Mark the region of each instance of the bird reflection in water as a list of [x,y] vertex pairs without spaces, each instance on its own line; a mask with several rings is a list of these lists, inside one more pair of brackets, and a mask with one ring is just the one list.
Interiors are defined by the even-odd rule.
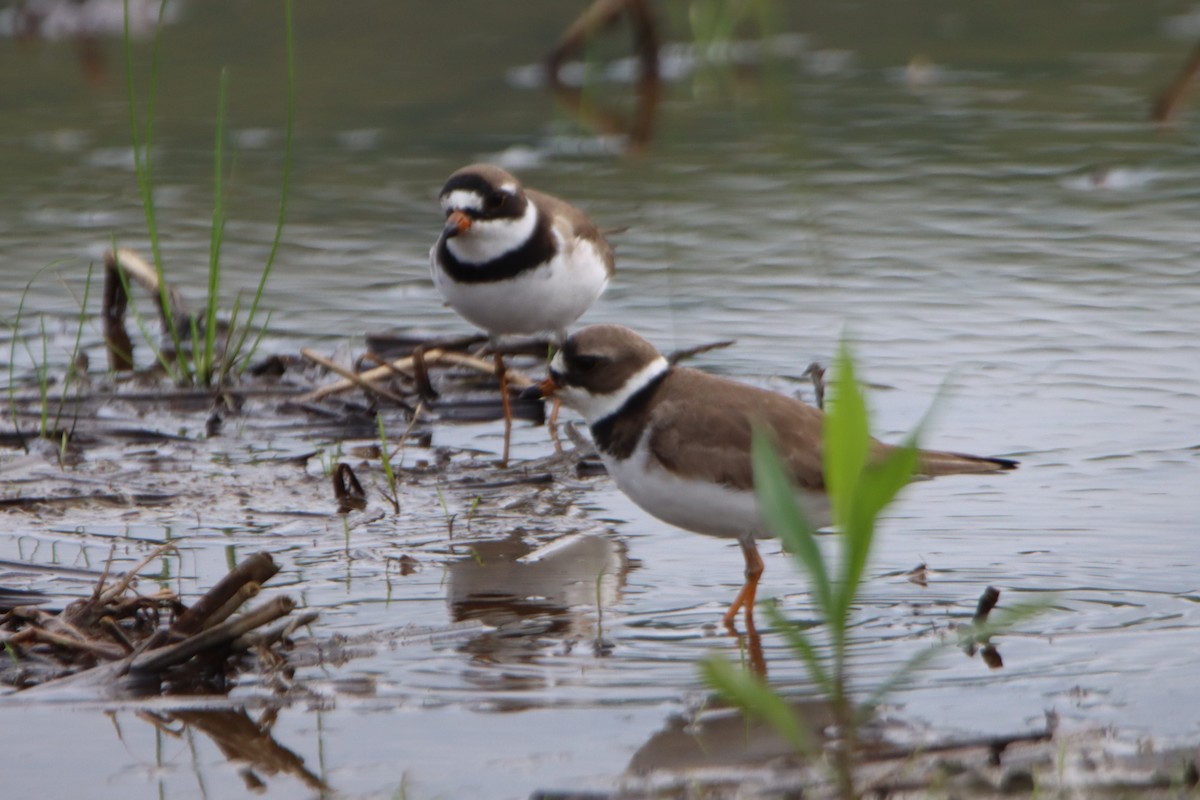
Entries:
[[454,621],[475,620],[485,623],[491,629],[466,643],[463,649],[482,661],[504,664],[527,663],[551,647],[566,654],[583,641],[590,644],[597,655],[606,655],[613,647],[603,636],[603,611],[618,603],[631,567],[623,543],[613,537],[572,533],[543,544],[515,532],[505,539],[471,542],[471,556],[448,565],[448,601]]

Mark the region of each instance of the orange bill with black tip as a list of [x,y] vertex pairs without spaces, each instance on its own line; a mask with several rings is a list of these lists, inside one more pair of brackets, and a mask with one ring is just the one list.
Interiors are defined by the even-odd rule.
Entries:
[[447,237],[451,237],[459,235],[469,230],[473,223],[472,218],[462,210],[454,210],[447,217],[444,228],[444,232]]
[[552,373],[545,380],[538,384],[538,388],[543,399],[553,398],[560,387]]

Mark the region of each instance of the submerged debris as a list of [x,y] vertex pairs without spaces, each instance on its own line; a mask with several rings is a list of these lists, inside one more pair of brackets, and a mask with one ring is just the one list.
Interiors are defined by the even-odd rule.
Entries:
[[333,483],[335,498],[337,502],[337,510],[339,514],[346,514],[352,511],[363,511],[367,505],[367,497],[364,489],[350,465],[343,463],[339,463],[334,472]]
[[[158,547],[134,569],[110,583],[106,569],[89,597],[77,600],[56,614],[30,606],[17,606],[0,616],[0,641],[9,657],[0,669],[0,683],[19,689],[43,693],[67,687],[93,689],[105,695],[193,692],[198,686],[223,691],[230,677],[238,671],[239,660],[253,651],[263,655],[285,642],[295,629],[312,621],[317,615],[309,612],[284,621],[297,606],[294,600],[283,595],[246,611],[239,611],[279,569],[269,554],[260,552],[245,559],[189,608],[175,593],[164,589],[145,596],[132,588],[139,572],[173,546]],[[277,652],[272,660],[282,663],[283,655]]]

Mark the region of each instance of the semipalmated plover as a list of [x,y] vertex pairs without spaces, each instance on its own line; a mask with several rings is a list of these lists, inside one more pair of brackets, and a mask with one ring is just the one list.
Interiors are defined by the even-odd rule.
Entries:
[[[606,467],[620,489],[644,510],[664,521],[693,532],[739,539],[746,562],[745,583],[723,619],[732,630],[739,609],[745,607],[747,627],[753,629],[752,609],[763,565],[754,539],[772,537],[758,511],[753,479],[751,437],[753,423],[769,428],[810,519],[818,526],[828,525],[829,513],[821,448],[823,412],[797,399],[694,369],[671,365],[649,342],[627,327],[597,324],[583,329],[568,338],[551,362],[549,376],[541,386],[541,395],[557,397],[584,416]],[[917,475],[929,477],[958,473],[986,473],[1016,468],[1015,460],[921,450]],[[894,447],[874,441],[874,452],[880,456]]]
[[505,335],[549,333],[560,343],[566,338],[566,329],[592,305],[605,287],[614,270],[613,249],[583,211],[556,197],[523,187],[515,176],[494,165],[474,164],[452,173],[440,192],[440,203],[447,218],[442,233],[430,253],[434,284],[449,305],[463,318],[486,331],[492,339],[505,413],[505,438],[502,462],[507,464],[512,421],[506,375],[497,339]]

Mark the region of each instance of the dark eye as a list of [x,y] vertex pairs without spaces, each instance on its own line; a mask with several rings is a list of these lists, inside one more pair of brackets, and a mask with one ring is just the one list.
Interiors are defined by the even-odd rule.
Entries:
[[590,355],[576,355],[572,361],[576,370],[582,373],[587,373],[593,371],[601,363],[602,359],[600,356]]
[[488,196],[485,200],[485,208],[490,211],[495,211],[500,209],[504,203],[505,199],[505,195],[501,193],[496,193]]

